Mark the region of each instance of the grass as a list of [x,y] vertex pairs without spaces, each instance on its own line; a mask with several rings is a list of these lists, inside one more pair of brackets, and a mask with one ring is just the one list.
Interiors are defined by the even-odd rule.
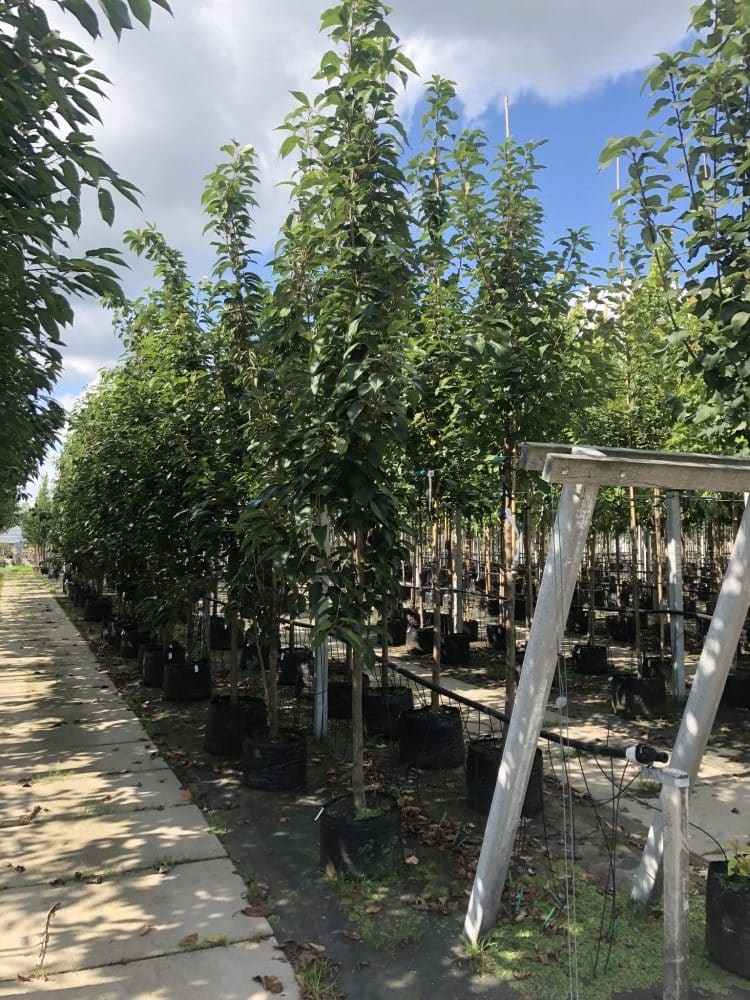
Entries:
[[337,1000],[341,995],[338,986],[338,974],[336,964],[329,958],[325,956],[314,956],[308,961],[295,961],[295,972],[305,1000]]
[[[511,898],[494,931],[477,945],[464,944],[466,952],[476,971],[509,983],[521,980],[524,992],[538,1000],[558,1000],[569,993],[571,982],[578,982],[578,992],[589,1000],[608,1000],[617,990],[643,988],[663,980],[663,919],[661,913],[637,908],[626,891],[617,893],[615,899],[584,873],[576,872],[575,915],[568,919],[564,903],[564,882],[556,871],[532,876],[524,875],[505,894]],[[692,884],[690,891],[690,983],[716,997],[744,984],[742,980],[723,971],[704,958],[705,908],[702,888]]]
[[409,879],[394,872],[381,879],[365,878],[354,880],[341,875],[326,877],[339,899],[339,904],[363,941],[380,951],[391,952],[415,943],[421,938],[425,924],[424,915],[413,908],[412,903],[417,896]]
[[207,832],[218,836],[222,836],[228,834],[228,828],[223,820],[219,817],[211,816],[208,820]]

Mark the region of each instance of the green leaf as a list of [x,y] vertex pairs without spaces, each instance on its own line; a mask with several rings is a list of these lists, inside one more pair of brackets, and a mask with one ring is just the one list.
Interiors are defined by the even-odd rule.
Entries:
[[98,198],[99,210],[102,218],[107,224],[111,226],[114,220],[115,214],[113,199],[108,189],[99,187],[98,192]]
[[151,4],[150,0],[128,0],[128,4],[131,11],[135,18],[147,28],[150,26],[151,12]]
[[96,14],[90,5],[86,0],[63,0],[62,7],[72,13],[87,32],[94,38],[98,37],[100,33],[98,21]]
[[123,29],[128,29],[132,28],[128,7],[124,0],[99,0],[110,24],[118,38],[120,37]]

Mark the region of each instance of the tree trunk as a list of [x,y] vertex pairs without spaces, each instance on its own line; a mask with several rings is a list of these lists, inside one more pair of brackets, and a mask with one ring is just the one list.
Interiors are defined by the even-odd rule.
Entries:
[[654,493],[654,516],[655,550],[656,592],[656,607],[658,614],[659,648],[660,657],[663,657],[666,641],[666,620],[662,612],[664,604],[664,576],[663,572],[664,556],[664,545],[662,521],[661,496],[660,490],[656,489]]
[[639,554],[637,530],[637,517],[634,487],[629,487],[630,529],[631,580],[632,593],[631,597],[634,610],[634,643],[637,661],[641,650],[640,607],[640,589],[638,573]]
[[240,622],[238,614],[233,610],[230,614],[230,645],[229,668],[230,692],[230,703],[236,706],[239,701],[239,636]]

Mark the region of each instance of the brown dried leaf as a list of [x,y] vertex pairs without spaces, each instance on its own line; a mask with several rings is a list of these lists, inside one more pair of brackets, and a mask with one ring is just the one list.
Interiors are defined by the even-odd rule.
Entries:
[[250,917],[268,917],[273,911],[269,908],[264,906],[251,904],[247,906],[240,911],[243,915]]
[[405,859],[405,863],[409,865],[415,865],[419,864],[419,859],[413,854]]
[[325,946],[319,943],[313,942],[307,942],[299,946],[301,949],[315,951],[313,952],[322,953],[327,950]]
[[192,800],[193,796],[191,789],[187,788],[181,790],[181,797],[180,795],[181,800],[186,802]]
[[26,869],[24,865],[19,864],[15,866],[15,870],[17,873],[21,873],[25,872]]
[[526,971],[515,971],[511,974],[514,980],[524,980],[530,977],[533,973]]
[[258,975],[253,977],[254,981],[259,982],[266,991],[274,994],[278,994],[284,991],[283,983],[276,977],[272,976]]
[[139,936],[145,936],[154,929],[152,923],[148,923],[138,932]]
[[193,933],[183,937],[179,942],[179,946],[185,948],[193,947],[198,943],[199,937],[198,933]]
[[536,955],[538,961],[545,966],[550,966],[552,959],[547,953],[541,952]]
[[358,932],[351,930],[345,930],[341,932],[343,936],[351,940],[356,941],[361,941],[361,936]]
[[381,906],[375,904],[371,904],[365,908],[365,914],[375,914],[380,912],[382,908]]

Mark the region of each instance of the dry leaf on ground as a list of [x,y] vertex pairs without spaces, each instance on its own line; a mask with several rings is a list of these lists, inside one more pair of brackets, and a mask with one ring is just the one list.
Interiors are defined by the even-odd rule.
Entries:
[[265,990],[271,993],[276,994],[283,992],[283,984],[277,977],[273,976],[258,975],[253,977],[254,981],[260,983]]
[[186,948],[194,946],[197,944],[199,937],[198,933],[192,933],[182,938],[179,942],[180,947]]

